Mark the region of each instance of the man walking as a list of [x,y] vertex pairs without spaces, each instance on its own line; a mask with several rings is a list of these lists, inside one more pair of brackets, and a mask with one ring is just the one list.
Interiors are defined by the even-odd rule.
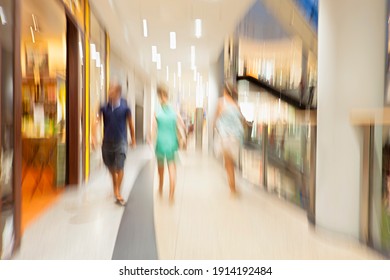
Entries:
[[[95,127],[103,117],[104,131],[104,135],[102,147],[102,151],[103,161],[109,170],[112,177],[114,193],[117,203],[125,206],[125,202],[120,193],[121,185],[124,173],[124,165],[126,157],[128,143],[127,138],[127,123],[129,128],[131,136],[131,145],[134,149],[136,145],[134,127],[131,111],[125,99],[121,98],[121,86],[118,84],[111,84],[109,90],[109,99],[108,103],[101,107],[97,115],[97,119],[95,122]],[[96,141],[96,126],[93,131],[93,147],[95,147]]]

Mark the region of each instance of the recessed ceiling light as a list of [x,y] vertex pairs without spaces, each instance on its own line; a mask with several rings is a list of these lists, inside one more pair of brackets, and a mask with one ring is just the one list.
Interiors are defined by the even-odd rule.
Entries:
[[96,67],[99,68],[100,66],[100,53],[98,52],[96,52]]
[[172,49],[176,49],[176,33],[174,32],[170,32],[170,48]]
[[180,79],[181,75],[181,62],[178,62],[178,76]]
[[7,23],[7,22],[3,8],[3,7],[0,6],[0,18],[2,25],[8,24]]
[[96,48],[95,44],[90,44],[90,55],[93,60],[96,59]]
[[114,5],[113,0],[109,0],[109,3],[112,9],[114,9]]
[[146,19],[143,19],[143,34],[145,38],[148,36],[148,32],[147,23]]
[[35,32],[39,32],[39,28],[36,16],[33,14],[32,13],[32,18],[34,26],[34,30]]
[[197,78],[197,74],[196,67],[193,69],[194,73],[194,80],[196,83]]
[[202,23],[201,19],[196,19],[195,22],[195,35],[198,39],[199,38],[202,36]]
[[153,62],[157,62],[157,48],[156,46],[152,46],[152,60]]
[[159,54],[157,54],[157,70],[161,70],[161,55]]
[[196,65],[195,67],[195,46],[191,46],[191,68],[192,70],[195,69]]
[[32,38],[32,42],[35,43],[35,38],[33,28],[31,25],[30,28]]

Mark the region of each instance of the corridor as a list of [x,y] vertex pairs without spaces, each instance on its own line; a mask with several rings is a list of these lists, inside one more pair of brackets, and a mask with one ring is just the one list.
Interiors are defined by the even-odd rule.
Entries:
[[149,146],[143,146],[129,152],[123,188],[124,198],[129,196],[126,208],[114,204],[108,172],[102,170],[101,177],[94,179],[88,184],[66,192],[59,201],[26,230],[20,251],[15,255],[15,259],[156,259],[192,259],[196,260],[213,259],[381,259],[382,256],[351,239],[335,235],[310,226],[304,211],[293,205],[246,182],[238,176],[237,181],[239,192],[237,197],[230,195],[221,162],[204,152],[199,154],[193,150],[181,152],[178,161],[177,187],[174,205],[168,202],[168,174],[165,175],[164,194],[160,197],[157,191],[157,172],[154,166],[153,153]]

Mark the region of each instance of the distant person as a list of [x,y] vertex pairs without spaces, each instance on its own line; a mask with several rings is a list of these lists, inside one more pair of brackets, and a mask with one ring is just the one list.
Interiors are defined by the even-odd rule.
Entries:
[[305,85],[303,79],[300,82],[299,87],[299,91],[300,105],[302,105],[305,91]]
[[166,160],[168,166],[170,186],[169,193],[169,198],[170,202],[174,202],[174,197],[176,182],[176,170],[175,157],[179,147],[179,138],[178,136],[179,126],[185,130],[185,126],[179,113],[174,110],[168,102],[169,98],[167,89],[160,87],[157,90],[160,105],[156,111],[153,131],[156,137],[156,141],[155,152],[158,166],[159,182],[159,193],[161,196],[163,192],[164,176],[164,165]]
[[244,132],[243,123],[244,119],[237,103],[232,97],[234,95],[232,86],[228,84],[225,84],[224,89],[224,95],[220,99],[218,103],[214,126],[219,134],[221,141],[221,148],[224,160],[225,167],[228,179],[229,186],[232,194],[236,194],[235,175],[235,160],[239,160],[236,157],[239,153],[240,146],[243,139]]
[[312,104],[313,102],[315,91],[315,86],[313,85],[311,85],[309,89],[309,96],[308,107],[310,107],[314,104]]
[[[127,124],[129,128],[131,136],[131,146],[135,149],[136,144],[133,121],[131,111],[125,99],[121,98],[121,86],[118,84],[111,84],[109,90],[109,99],[108,103],[101,107],[97,115],[96,126],[100,121],[102,115],[104,126],[104,135],[102,147],[102,151],[103,161],[109,170],[112,178],[114,194],[118,204],[125,205],[125,201],[121,195],[120,190],[124,173],[124,167],[127,151],[128,142],[127,137]],[[93,131],[93,148],[96,148],[96,127]]]

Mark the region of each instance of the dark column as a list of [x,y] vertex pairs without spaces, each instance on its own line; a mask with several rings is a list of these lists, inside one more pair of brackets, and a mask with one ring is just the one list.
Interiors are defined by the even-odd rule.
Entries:
[[22,231],[21,230],[21,189],[22,155],[21,123],[22,113],[21,84],[22,84],[21,61],[21,4],[21,0],[14,0],[14,10],[15,14],[14,19],[14,61],[14,81],[13,79],[14,87],[14,95],[13,99],[14,109],[14,144],[13,181],[14,207],[14,219],[15,241],[15,248],[20,247]]
[[78,42],[78,30],[72,21],[67,16],[67,34],[66,83],[66,145],[67,154],[66,159],[66,182],[70,185],[77,185],[79,182],[79,167],[80,161],[79,154],[79,135],[80,131],[79,108],[80,108],[79,101],[79,88],[78,84],[79,80],[78,76],[79,74],[79,65]]

